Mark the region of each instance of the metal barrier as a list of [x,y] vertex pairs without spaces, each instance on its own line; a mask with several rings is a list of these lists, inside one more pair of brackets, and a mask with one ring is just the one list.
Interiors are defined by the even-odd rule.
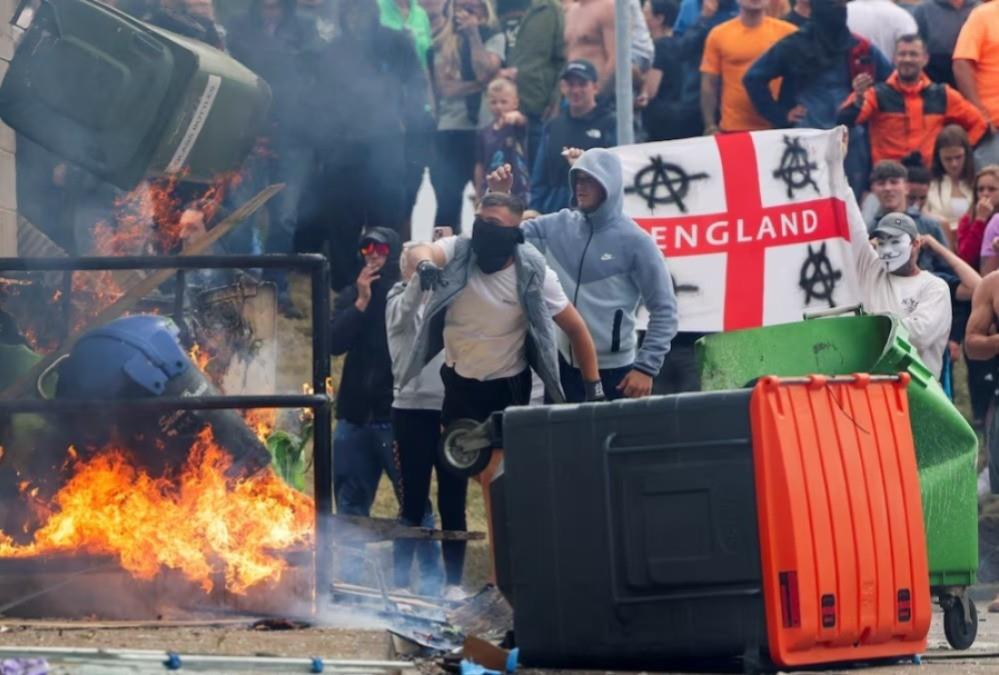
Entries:
[[[128,411],[185,410],[272,408],[310,408],[314,416],[313,446],[315,517],[315,586],[317,602],[323,597],[321,590],[332,587],[332,525],[333,501],[331,416],[332,402],[327,388],[330,377],[330,274],[328,261],[321,255],[272,255],[258,256],[200,255],[147,257],[139,256],[65,258],[0,258],[0,272],[70,272],[130,270],[177,270],[174,310],[175,319],[180,319],[186,287],[186,270],[209,269],[279,269],[304,271],[310,275],[312,306],[312,394],[168,397],[131,400],[90,400],[84,401],[0,398],[0,414],[62,412],[112,408]],[[66,283],[63,291],[71,293],[72,283]]]

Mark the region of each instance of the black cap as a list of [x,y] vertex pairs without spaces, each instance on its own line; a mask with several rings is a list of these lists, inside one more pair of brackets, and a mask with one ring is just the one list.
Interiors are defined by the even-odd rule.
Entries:
[[561,76],[562,79],[566,79],[571,76],[576,76],[588,81],[594,82],[598,82],[598,76],[596,68],[590,61],[582,59],[578,59],[569,62],[566,66]]

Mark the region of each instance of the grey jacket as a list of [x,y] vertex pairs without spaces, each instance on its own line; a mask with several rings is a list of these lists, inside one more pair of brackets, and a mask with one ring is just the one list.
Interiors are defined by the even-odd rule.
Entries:
[[387,338],[395,386],[393,408],[405,410],[441,410],[444,394],[440,371],[443,361],[443,351],[432,359],[419,374],[404,387],[399,385],[406,356],[411,350],[422,321],[420,309],[423,298],[418,279],[408,283],[400,281],[394,285],[388,294],[386,304],[386,322]]
[[[527,239],[545,254],[548,264],[555,270],[566,293],[582,316],[594,340],[601,370],[630,366],[652,377],[658,374],[678,328],[677,302],[664,257],[650,236],[623,212],[623,180],[620,160],[608,150],[596,148],[586,151],[570,170],[570,187],[575,172],[583,171],[598,180],[605,190],[606,200],[591,214],[569,209],[530,220],[522,226]],[[650,321],[642,348],[636,352],[637,339],[635,321],[637,309],[643,301],[650,314]],[[575,365],[567,340],[560,334],[560,350],[569,363]]]
[[[544,383],[549,397],[556,403],[564,402],[559,376],[555,324],[548,311],[542,292],[547,269],[544,257],[529,243],[516,246],[515,259],[518,295],[527,316],[528,332],[525,346],[527,361]],[[444,318],[447,310],[467,284],[470,268],[477,263],[469,238],[458,238],[453,259],[444,268],[439,286],[434,290],[428,302],[412,348],[402,367],[401,377],[397,378],[398,386],[403,387],[420,374],[424,368],[443,348]]]

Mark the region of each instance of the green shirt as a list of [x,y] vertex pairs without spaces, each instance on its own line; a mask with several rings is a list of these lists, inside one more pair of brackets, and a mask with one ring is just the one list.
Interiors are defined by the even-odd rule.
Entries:
[[428,65],[428,53],[432,45],[432,32],[429,18],[425,10],[418,4],[417,0],[410,0],[410,8],[408,17],[405,21],[395,0],[378,0],[381,24],[388,28],[403,31],[408,30],[414,42],[417,53],[424,67]]

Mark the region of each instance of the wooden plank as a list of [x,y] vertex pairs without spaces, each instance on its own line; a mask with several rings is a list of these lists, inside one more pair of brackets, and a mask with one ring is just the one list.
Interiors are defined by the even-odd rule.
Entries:
[[[105,309],[66,339],[61,347],[45,356],[28,372],[0,393],[0,399],[8,400],[27,395],[32,391],[39,376],[57,360],[69,352],[77,341],[84,333],[101,326],[120,316],[130,309],[143,298],[175,274],[175,269],[156,270],[148,276],[138,281],[126,291],[124,295]],[[252,215],[284,188],[284,184],[275,184],[267,187],[237,209],[204,236],[192,243],[182,251],[181,256],[194,256],[204,252],[234,228]]]
[[374,518],[357,516],[333,515],[334,529],[340,541],[380,541],[402,539],[445,541],[473,541],[486,539],[483,532],[466,532],[405,526],[390,518]]

